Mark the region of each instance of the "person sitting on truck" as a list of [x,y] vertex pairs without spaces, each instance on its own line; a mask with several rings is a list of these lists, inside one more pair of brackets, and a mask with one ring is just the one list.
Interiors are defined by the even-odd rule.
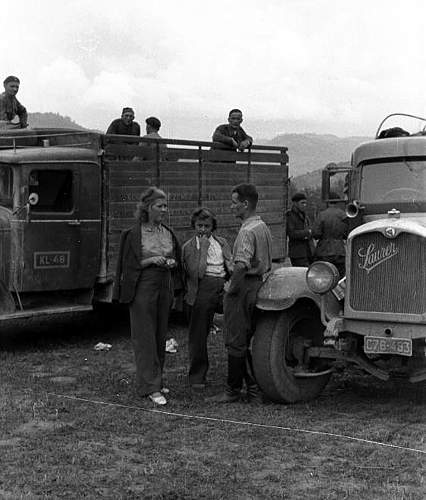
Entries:
[[305,193],[301,192],[296,192],[292,198],[292,208],[286,212],[287,229],[287,233],[289,244],[289,256],[292,266],[297,267],[307,267],[312,263],[313,259],[314,245],[313,245],[311,225],[308,215],[306,214],[307,200]]
[[318,240],[314,256],[314,260],[320,260],[329,262],[335,265],[340,274],[340,278],[345,277],[345,243],[348,233],[348,220],[346,212],[338,205],[343,202],[335,192],[329,192],[329,206],[319,214],[312,228],[312,237]]
[[232,109],[229,113],[228,120],[228,124],[219,125],[216,129],[212,137],[213,143],[212,149],[217,149],[238,151],[243,151],[252,145],[253,139],[244,130],[241,126],[243,119],[242,111],[238,109]]
[[[141,138],[147,138],[160,139],[162,138],[159,133],[161,126],[161,121],[157,118],[152,116],[145,119],[146,125],[146,134]],[[138,156],[137,159],[142,160],[146,160],[155,159],[157,152],[157,144],[158,143],[154,142],[143,141],[139,144],[144,147],[145,152],[142,156]],[[160,143],[159,144],[160,159],[165,159],[167,147],[166,144]]]
[[[17,100],[16,95],[19,91],[20,81],[18,77],[11,75],[6,78],[3,83],[5,91],[0,94],[0,128],[24,128],[28,127],[27,117],[28,119],[26,108]],[[12,123],[16,116],[19,118],[19,123]]]
[[215,312],[222,312],[224,287],[226,279],[230,277],[232,269],[230,247],[226,240],[214,234],[217,227],[217,218],[208,208],[201,207],[194,210],[191,217],[191,227],[195,230],[195,234],[182,246],[182,258],[186,289],[184,298],[189,310],[189,383],[193,389],[204,389],[206,382],[206,375],[209,367],[207,347],[207,339],[212,325]]
[[168,318],[175,290],[181,287],[181,253],[178,241],[172,230],[162,223],[168,209],[166,193],[155,187],[150,187],[142,193],[135,214],[135,225],[130,229],[122,233],[120,244],[114,288],[113,299],[129,305],[131,336],[136,361],[136,383],[138,396],[148,396],[155,404],[162,405],[167,403],[165,395],[170,391],[163,386],[163,369],[165,358],[166,337],[168,325]]
[[[121,118],[116,119],[112,121],[107,130],[106,134],[125,135],[136,136],[140,136],[140,124],[134,121],[135,115],[134,110],[129,107],[123,107]],[[132,141],[126,141],[130,143],[135,143]],[[126,142],[125,140],[120,142]]]

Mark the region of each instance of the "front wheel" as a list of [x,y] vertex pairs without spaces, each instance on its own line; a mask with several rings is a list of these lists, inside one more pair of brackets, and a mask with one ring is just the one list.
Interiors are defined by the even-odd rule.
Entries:
[[256,378],[263,392],[272,400],[278,402],[293,403],[299,401],[305,401],[313,399],[319,395],[329,380],[332,371],[319,359],[313,359],[307,361],[304,357],[304,352],[308,346],[322,346],[324,327],[321,323],[318,310],[313,306],[302,304],[283,311],[273,311],[261,312],[257,324],[252,346],[253,364]]

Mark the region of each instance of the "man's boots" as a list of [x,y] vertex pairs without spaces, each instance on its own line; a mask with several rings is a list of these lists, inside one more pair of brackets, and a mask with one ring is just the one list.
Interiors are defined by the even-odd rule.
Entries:
[[244,379],[246,383],[247,391],[247,401],[254,403],[263,403],[263,396],[261,391],[256,381],[253,368],[251,352],[248,349],[247,353],[245,367]]
[[228,369],[227,384],[224,392],[220,394],[206,399],[211,402],[222,403],[230,403],[238,401],[241,396],[241,391],[245,369],[245,358],[241,358],[229,355],[228,356]]

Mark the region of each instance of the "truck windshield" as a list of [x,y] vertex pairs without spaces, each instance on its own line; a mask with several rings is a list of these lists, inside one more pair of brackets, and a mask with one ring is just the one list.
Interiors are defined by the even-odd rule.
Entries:
[[422,161],[405,161],[389,162],[371,163],[363,165],[362,170],[360,199],[365,203],[416,202],[422,202],[426,201],[426,159]]
[[13,181],[12,170],[9,165],[0,164],[0,205],[10,208],[12,207]]

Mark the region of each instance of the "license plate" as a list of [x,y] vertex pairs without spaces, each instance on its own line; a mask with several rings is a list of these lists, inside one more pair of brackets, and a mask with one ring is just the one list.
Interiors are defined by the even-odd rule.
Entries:
[[376,337],[370,336],[364,338],[364,353],[389,354],[394,354],[406,356],[412,356],[412,339],[390,338]]

